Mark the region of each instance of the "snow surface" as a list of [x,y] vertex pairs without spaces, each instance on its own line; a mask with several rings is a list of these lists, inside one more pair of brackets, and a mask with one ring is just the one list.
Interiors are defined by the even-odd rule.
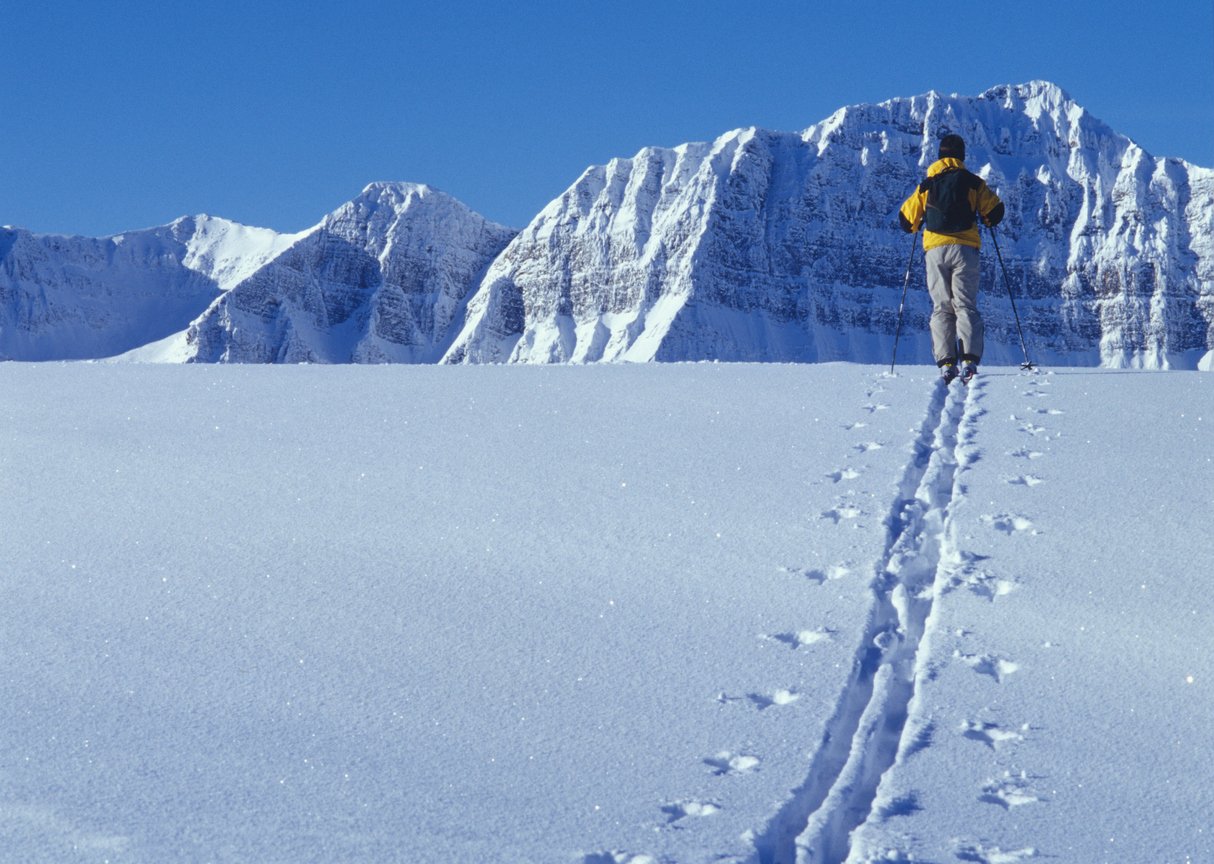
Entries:
[[0,641],[0,859],[25,862],[563,862],[974,861],[1175,862],[1212,860],[1214,667],[1208,581],[1214,548],[1207,526],[1214,473],[1210,375],[1076,370],[1034,374],[989,367],[970,389],[939,387],[931,369],[847,365],[622,365],[557,367],[21,365],[0,364],[0,555],[5,616]]

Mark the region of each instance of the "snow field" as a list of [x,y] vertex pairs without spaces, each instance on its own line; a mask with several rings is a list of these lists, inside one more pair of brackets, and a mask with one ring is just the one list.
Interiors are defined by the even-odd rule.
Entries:
[[1197,861],[1211,858],[1208,724],[1214,705],[1208,590],[1214,547],[1202,522],[1214,483],[1209,376],[1076,371],[1030,375],[990,368],[968,389],[936,386],[933,369],[715,364],[578,367],[231,367],[0,364],[0,493],[4,671],[0,675],[0,859],[40,862],[694,862]]
[[906,455],[899,445],[922,394],[880,394],[854,366],[827,376],[804,367],[687,366],[572,368],[133,367],[83,364],[1,367],[7,395],[0,418],[8,624],[2,638],[11,663],[3,679],[0,822],[12,848],[33,861],[578,861],[629,849],[689,862],[750,855],[750,840],[804,775],[848,673],[870,601],[871,564],[883,544],[885,509]]
[[1095,862],[1201,861],[1214,857],[1209,817],[1214,798],[1205,779],[1214,774],[1214,752],[1206,746],[1214,673],[1210,650],[1213,619],[1204,576],[1214,563],[1214,544],[1199,515],[1214,480],[1209,437],[1210,379],[1197,373],[1143,374],[1069,370],[1054,375],[984,375],[970,394],[957,455],[960,465],[942,534],[943,549],[909,728],[894,771],[884,779],[874,812],[852,842],[849,861],[974,861],[992,864],[1041,858]]

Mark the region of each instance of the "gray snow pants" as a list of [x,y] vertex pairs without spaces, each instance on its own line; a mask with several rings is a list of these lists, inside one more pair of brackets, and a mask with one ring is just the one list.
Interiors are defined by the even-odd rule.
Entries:
[[925,255],[928,290],[933,303],[933,310],[930,321],[934,357],[938,365],[947,361],[968,360],[978,362],[981,358],[984,346],[984,334],[983,323],[977,308],[980,268],[980,254],[977,248],[959,244],[950,244],[929,249]]

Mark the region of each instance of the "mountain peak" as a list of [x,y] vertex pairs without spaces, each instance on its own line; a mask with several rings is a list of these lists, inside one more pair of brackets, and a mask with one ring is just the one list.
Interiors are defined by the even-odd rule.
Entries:
[[988,101],[1000,103],[1005,107],[1014,109],[1029,110],[1036,108],[1050,112],[1080,108],[1065,90],[1052,82],[1044,80],[1034,80],[1020,84],[1009,84],[994,86],[976,97],[976,101]]
[[367,184],[355,200],[357,201],[397,207],[415,200],[436,196],[440,198],[452,197],[426,184],[402,181],[378,181]]
[[394,218],[411,211],[420,212],[444,213],[454,211],[466,216],[484,219],[460,200],[428,184],[400,181],[379,181],[368,184],[357,197],[344,204],[327,217],[329,221],[347,219],[356,214],[358,219]]
[[981,99],[1003,100],[1013,98],[1023,101],[1027,101],[1031,99],[1041,99],[1050,103],[1059,105],[1073,101],[1069,94],[1062,88],[1053,82],[1041,79],[1037,79],[1019,84],[1010,84],[998,85],[989,89],[976,98]]

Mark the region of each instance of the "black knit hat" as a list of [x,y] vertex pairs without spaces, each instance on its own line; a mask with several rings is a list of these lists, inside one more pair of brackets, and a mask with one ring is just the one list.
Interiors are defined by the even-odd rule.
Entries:
[[947,158],[955,158],[964,161],[965,157],[965,144],[963,139],[959,135],[953,134],[948,134],[942,138],[939,145],[938,158],[942,159]]

